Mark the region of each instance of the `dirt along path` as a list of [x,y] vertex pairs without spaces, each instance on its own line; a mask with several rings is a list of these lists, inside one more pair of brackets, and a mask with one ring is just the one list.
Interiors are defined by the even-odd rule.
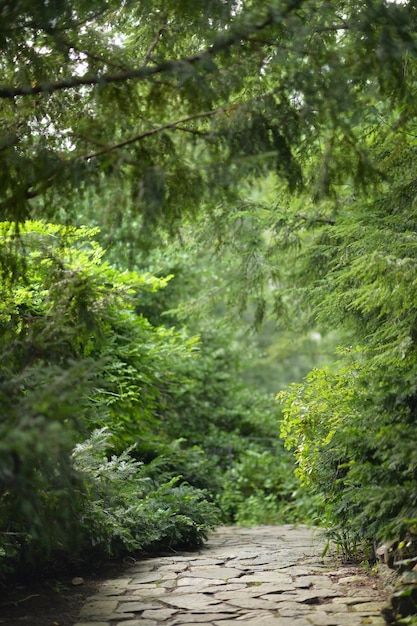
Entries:
[[386,623],[380,613],[387,596],[378,578],[355,566],[344,564],[334,555],[322,556],[325,540],[319,536],[318,531],[304,526],[285,525],[249,528],[221,527],[211,535],[207,544],[197,553],[174,553],[170,556],[147,559],[131,566],[120,577],[104,582],[97,593],[84,604],[76,626],[231,626],[241,622],[243,626],[356,626],[367,624],[382,626]]

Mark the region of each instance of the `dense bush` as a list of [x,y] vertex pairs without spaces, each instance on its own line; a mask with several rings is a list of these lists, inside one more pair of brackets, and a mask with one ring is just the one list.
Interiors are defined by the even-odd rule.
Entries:
[[88,549],[95,548],[113,557],[127,550],[132,551],[144,549],[149,550],[156,546],[160,549],[164,547],[177,548],[182,546],[193,547],[199,546],[207,536],[207,532],[219,521],[216,506],[208,503],[203,492],[186,485],[177,485],[179,479],[172,478],[164,483],[164,475],[158,475],[152,479],[147,475],[146,466],[130,457],[130,449],[119,455],[108,456],[110,433],[104,429],[93,432],[92,436],[81,444],[77,445],[72,455],[75,468],[82,474],[87,488],[87,496],[83,500],[79,513],[79,523]]
[[346,550],[351,552],[359,545],[371,546],[376,541],[391,538],[414,546],[417,529],[417,443],[415,426],[417,401],[416,288],[415,186],[401,183],[377,201],[363,205],[357,203],[337,224],[321,229],[305,253],[313,285],[309,295],[320,318],[332,325],[345,324],[357,344],[341,351],[339,364],[333,368],[313,370],[302,384],[292,386],[282,395],[285,418],[281,429],[288,447],[293,447],[298,463],[298,474],[302,481],[322,496],[324,504],[323,519]]
[[280,442],[270,439],[268,450],[264,441],[262,445],[248,441],[248,448],[240,453],[235,462],[225,475],[225,480],[219,500],[220,507],[225,520],[241,525],[272,524],[307,521],[313,524],[316,520],[316,501],[309,492],[300,487],[294,475],[291,455],[281,448]]
[[293,459],[279,440],[279,412],[273,397],[245,385],[242,373],[249,364],[241,345],[231,340],[231,332],[214,326],[202,333],[199,357],[192,361],[183,361],[179,367],[184,383],[169,388],[165,396],[161,409],[166,430],[173,439],[182,436],[182,440],[177,439],[177,446],[171,453],[167,452],[157,460],[157,466],[166,468],[169,461],[194,485],[205,488],[219,505],[224,523],[255,524],[313,520],[315,513],[314,503],[307,493],[303,493],[294,476]]
[[[156,409],[164,386],[171,380],[178,384],[177,363],[192,357],[194,341],[175,331],[153,326],[144,318],[135,314],[135,304],[141,292],[161,287],[165,282],[146,275],[118,272],[102,261],[102,250],[92,241],[92,231],[28,222],[17,237],[10,225],[2,223],[3,260],[7,256],[1,292],[0,315],[1,330],[0,341],[0,544],[1,574],[8,568],[52,559],[56,553],[68,556],[78,553],[86,535],[95,535],[93,517],[86,514],[90,497],[95,497],[84,474],[71,463],[72,447],[88,437],[96,428],[109,427],[112,436],[108,443],[109,454],[120,453],[131,445],[152,439],[159,423]],[[152,497],[155,505],[152,542],[172,536],[174,543],[184,539],[197,543],[204,526],[199,510],[208,505],[198,504],[202,494],[185,486],[175,488],[168,480],[166,485],[156,482],[153,491],[146,492],[146,510],[152,511]],[[193,510],[200,521],[193,528],[190,524]],[[125,532],[126,547],[132,543],[128,526]],[[158,518],[162,498],[169,502]],[[84,528],[76,522],[84,511]],[[89,503],[98,511],[101,499]],[[108,546],[114,543],[114,537],[101,541]],[[111,464],[107,468],[106,481],[111,479]],[[6,274],[6,268],[14,268],[13,274]],[[85,526],[92,523],[91,533]],[[207,520],[213,518],[207,509]]]

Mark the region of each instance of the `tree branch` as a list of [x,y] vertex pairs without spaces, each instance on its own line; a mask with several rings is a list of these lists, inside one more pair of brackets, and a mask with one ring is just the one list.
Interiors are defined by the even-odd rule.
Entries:
[[[81,86],[90,86],[105,85],[111,83],[125,82],[131,80],[144,80],[150,77],[167,72],[174,72],[180,70],[187,65],[194,65],[227,50],[242,41],[249,41],[252,34],[263,30],[275,22],[275,16],[271,10],[265,19],[259,23],[240,28],[233,29],[217,38],[213,44],[199,53],[180,60],[170,61],[165,61],[153,67],[143,66],[123,72],[80,76],[73,76],[69,78],[54,82],[15,87],[0,87],[0,99],[13,99],[19,96],[32,96],[38,94],[48,94],[61,90],[77,88]],[[293,0],[287,5],[287,10],[281,14],[281,19],[299,7],[305,0]]]
[[104,148],[93,153],[75,158],[81,158],[86,161],[139,141],[145,138],[159,133],[165,130],[177,127],[179,125],[194,120],[215,115],[224,111],[221,107],[217,109],[193,114],[175,121],[167,123],[163,125],[141,133],[135,136],[113,145]]
[[296,214],[295,217],[298,220],[302,220],[306,222],[324,224],[330,225],[332,226],[336,224],[336,220],[334,218],[330,218],[314,216],[309,216],[305,214]]
[[[108,153],[150,136],[171,128],[175,128],[184,123],[205,117],[209,117],[223,112],[222,108],[199,113],[188,116],[175,121],[144,132],[119,143],[109,146],[103,145],[102,149],[92,153],[82,156],[74,157],[72,160],[73,162],[78,160],[87,161]],[[47,179],[41,187],[28,187],[23,195],[25,200],[30,200],[42,194],[48,186],[52,184],[55,177],[53,175]],[[122,160],[133,166],[137,166],[138,162],[127,155],[122,155]],[[0,212],[8,206],[13,200],[13,196],[0,202]],[[88,140],[101,146],[98,140]]]
[[146,67],[151,59],[151,56],[153,52],[157,46],[163,34],[167,27],[166,23],[163,23],[158,30],[145,55],[142,67]]

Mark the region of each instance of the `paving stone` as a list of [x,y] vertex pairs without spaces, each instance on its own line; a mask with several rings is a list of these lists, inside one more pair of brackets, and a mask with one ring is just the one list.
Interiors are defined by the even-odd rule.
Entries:
[[208,558],[201,557],[197,559],[190,565],[198,564],[198,566],[209,566],[222,565],[226,562],[225,561],[224,559]]
[[170,571],[177,573],[183,572],[188,569],[189,565],[185,562],[179,563],[174,563],[176,562],[165,565],[161,565],[159,568],[159,571],[164,572],[172,572]]
[[[196,623],[192,621],[182,621],[182,620],[178,622],[175,623],[179,626],[192,626]],[[199,622],[200,626],[213,626],[211,622],[203,621],[205,622]]]
[[217,579],[224,580],[222,581],[233,579],[241,576],[242,572],[241,570],[235,568],[231,568],[220,566],[214,567],[192,567],[187,574],[190,577],[204,578]]
[[162,609],[157,609],[147,610],[142,613],[142,618],[146,620],[147,619],[158,621],[163,621],[168,619],[174,615],[177,611],[172,609],[164,608]]
[[164,595],[168,593],[167,588],[163,587],[156,587],[152,588],[143,589],[143,588],[133,590],[129,597],[133,597],[137,600],[137,597],[141,597],[145,599],[156,597],[157,598]]
[[217,613],[208,613],[206,612],[202,614],[200,613],[188,612],[175,618],[170,622],[171,626],[176,626],[180,624],[182,625],[185,621],[195,624],[201,625],[201,623],[208,622],[212,623],[219,620],[230,619],[231,615],[235,613],[235,609],[231,608],[229,612]]
[[101,601],[108,602],[117,602],[121,601],[125,598],[130,597],[126,594],[126,590],[119,588],[117,594],[113,594],[110,596],[104,593],[98,593],[90,597],[87,604],[95,604],[103,602]]
[[115,625],[118,626],[158,626],[158,623],[151,619],[144,619],[140,618],[142,619],[131,619],[127,621],[119,622]]
[[300,587],[300,588],[305,585],[307,588],[312,586],[317,587],[323,587],[323,586],[327,588],[331,586],[332,587],[337,588],[340,594],[340,589],[338,589],[336,585],[330,580],[328,576],[323,575],[316,575],[312,574],[310,575],[302,576],[298,575],[295,582],[295,586]]
[[361,624],[361,620],[359,616],[352,615],[347,613],[337,613],[329,614],[322,612],[316,611],[318,612],[311,612],[308,616],[309,619],[314,626],[358,626]]
[[106,619],[110,621],[111,622],[111,626],[113,626],[113,622],[116,621],[132,619],[137,619],[137,614],[131,613],[114,613],[106,616]]
[[307,590],[301,589],[277,594],[269,594],[264,598],[271,600],[282,602],[291,602],[295,601],[300,604],[317,604],[319,601],[334,597],[338,594],[331,590],[322,589],[312,590]]
[[207,586],[208,584],[213,585],[226,585],[226,580],[208,577],[187,576],[187,577],[180,578],[178,579],[176,588],[178,589],[183,586]]
[[[272,616],[264,619],[260,618],[250,619],[241,621],[242,626],[311,626],[310,622],[303,618],[298,619],[290,618],[285,618]],[[221,621],[216,621],[212,623],[216,626],[236,626],[236,620],[225,620]]]
[[247,565],[253,566],[260,565],[267,565],[271,563],[271,558],[268,554],[267,556],[261,556],[263,557],[255,556],[251,559],[246,558],[244,564]]
[[261,598],[256,598],[245,597],[241,595],[233,599],[233,597],[227,600],[227,604],[234,606],[247,609],[266,609],[272,611],[276,610],[278,603],[270,600],[266,600]]
[[87,602],[82,609],[80,614],[85,617],[85,616],[92,617],[102,617],[106,618],[109,613],[113,613],[118,606],[118,602],[115,600],[104,600],[96,602]]
[[332,604],[334,603],[328,603],[321,605],[322,609],[327,613],[336,613],[347,612],[348,610],[348,605],[340,603]]
[[356,603],[356,604],[352,606],[352,610],[356,612],[361,613],[361,615],[368,615],[378,613],[381,609],[381,607],[380,603],[370,602],[366,602],[362,603]]
[[[160,589],[161,588],[171,589],[176,587],[176,579],[171,579],[173,580],[163,580],[159,581],[157,585]],[[156,585],[152,586],[149,588],[155,587]],[[142,588],[142,586],[139,587]]]
[[312,530],[302,526],[285,525],[253,528],[224,527],[212,534],[208,543],[200,552],[153,558],[132,565],[125,575],[104,583],[96,594],[89,599],[82,609],[78,626],[209,626],[235,626],[240,623],[244,626],[359,626],[364,623],[380,626],[384,624],[380,611],[384,603],[383,593],[370,587],[375,581],[358,569],[336,565],[332,556],[320,557],[325,541],[320,539],[312,540]]
[[[136,574],[130,582],[129,586],[131,586],[132,581],[135,585],[140,584],[156,582],[162,580],[166,580],[168,577],[159,572],[141,572]],[[175,578],[175,574],[173,574],[172,578]]]
[[340,584],[347,584],[351,583],[360,584],[366,583],[366,577],[362,576],[358,574],[353,574],[355,575],[346,576],[339,579],[338,582]]
[[341,604],[352,605],[358,604],[375,601],[375,597],[369,598],[371,597],[365,596],[364,597],[358,596],[346,596],[344,597],[336,597],[332,600],[334,604],[343,603]]
[[279,593],[294,591],[294,587],[291,585],[276,585],[272,583],[266,583],[255,586],[251,586],[247,587],[234,585],[229,585],[224,589],[218,589],[215,593],[215,597],[225,600],[231,597],[262,597],[265,599],[270,600],[269,594],[273,595],[273,600],[277,599]]
[[[94,621],[96,622],[78,622],[73,626],[110,626],[109,622],[100,622]],[[125,622],[124,622],[125,624],[127,623]]]
[[140,612],[144,611],[148,609],[153,609],[160,608],[160,606],[148,603],[140,602],[121,602],[116,610],[117,613],[133,613]]
[[347,597],[351,597],[355,599],[366,592],[367,597],[361,601],[367,601],[369,602],[377,600],[379,601],[381,596],[381,592],[369,588],[364,590],[363,585],[360,589],[355,585],[351,586],[345,586],[341,590],[340,595],[344,595]]
[[293,601],[289,602],[285,602],[277,604],[277,609],[280,615],[286,617],[296,617],[300,615],[304,615],[311,612],[312,608],[310,605],[303,604]]
[[[199,592],[209,594],[213,594],[217,597],[219,593],[226,592],[226,590],[229,592],[239,591],[246,588],[244,584],[241,585],[234,583],[233,584],[229,584],[222,586],[219,585],[213,586],[208,585],[199,589]],[[185,588],[179,588],[178,591],[182,590]]]
[[251,574],[247,574],[243,575],[236,579],[232,578],[229,579],[229,582],[234,583],[236,582],[250,584],[255,584],[263,582],[282,583],[292,583],[292,577],[288,575],[272,571],[261,571]]
[[312,571],[304,566],[296,566],[298,565],[288,566],[286,563],[285,566],[280,568],[279,567],[279,572],[282,573],[288,574],[291,576],[308,576],[312,575]]
[[210,596],[206,596],[203,594],[195,594],[187,594],[183,596],[173,596],[172,594],[163,601],[168,605],[183,609],[190,610],[196,610],[200,611],[209,606],[211,611],[213,605],[219,604],[219,601],[214,599]]

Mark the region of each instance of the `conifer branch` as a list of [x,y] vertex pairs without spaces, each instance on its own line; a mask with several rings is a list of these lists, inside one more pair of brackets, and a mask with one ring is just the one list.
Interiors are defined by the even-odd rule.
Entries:
[[145,55],[143,63],[143,67],[147,66],[155,49],[160,41],[164,31],[166,30],[167,26],[164,22],[158,30]]
[[217,109],[193,114],[175,121],[171,122],[165,124],[141,133],[135,136],[113,145],[107,146],[102,149],[84,156],[80,157],[85,161],[92,159],[115,150],[126,146],[141,140],[145,138],[159,133],[169,129],[177,127],[181,124],[198,119],[215,115],[224,111],[221,107]]
[[[113,151],[169,129],[178,127],[182,124],[205,117],[209,117],[223,112],[222,108],[193,114],[170,123],[165,124],[139,134],[126,140],[110,146],[102,145],[102,148],[92,153],[82,156],[75,157],[72,161],[82,160],[87,161],[109,153]],[[54,181],[55,176],[51,176],[46,182],[48,185],[36,188],[28,188],[23,194],[24,200],[30,200],[40,195],[44,192],[46,187],[50,186]],[[5,208],[13,201],[13,196],[0,202],[0,211]],[[127,155],[123,155],[123,160],[132,165],[136,166],[137,162]],[[93,143],[98,143],[95,139]],[[198,131],[189,131],[193,133]],[[183,130],[190,130],[188,129],[180,129]]]
[[316,216],[311,216],[304,214],[299,214],[294,216],[298,220],[302,220],[306,222],[331,225],[332,226],[336,224],[336,220],[333,218],[320,217]]
[[[244,41],[250,41],[252,34],[263,30],[276,22],[277,18],[273,11],[269,11],[267,15],[262,22],[233,29],[217,38],[213,44],[201,52],[179,60],[170,60],[162,62],[152,67],[146,65],[117,73],[108,73],[70,77],[59,81],[15,87],[0,87],[0,99],[13,99],[19,96],[31,96],[39,94],[50,94],[60,90],[73,89],[83,86],[103,86],[108,84],[124,82],[132,80],[144,80],[156,75],[181,71],[186,65],[195,65],[218,54],[231,48],[238,43]],[[282,12],[280,20],[301,6],[304,0],[292,0],[288,3],[287,10]]]

